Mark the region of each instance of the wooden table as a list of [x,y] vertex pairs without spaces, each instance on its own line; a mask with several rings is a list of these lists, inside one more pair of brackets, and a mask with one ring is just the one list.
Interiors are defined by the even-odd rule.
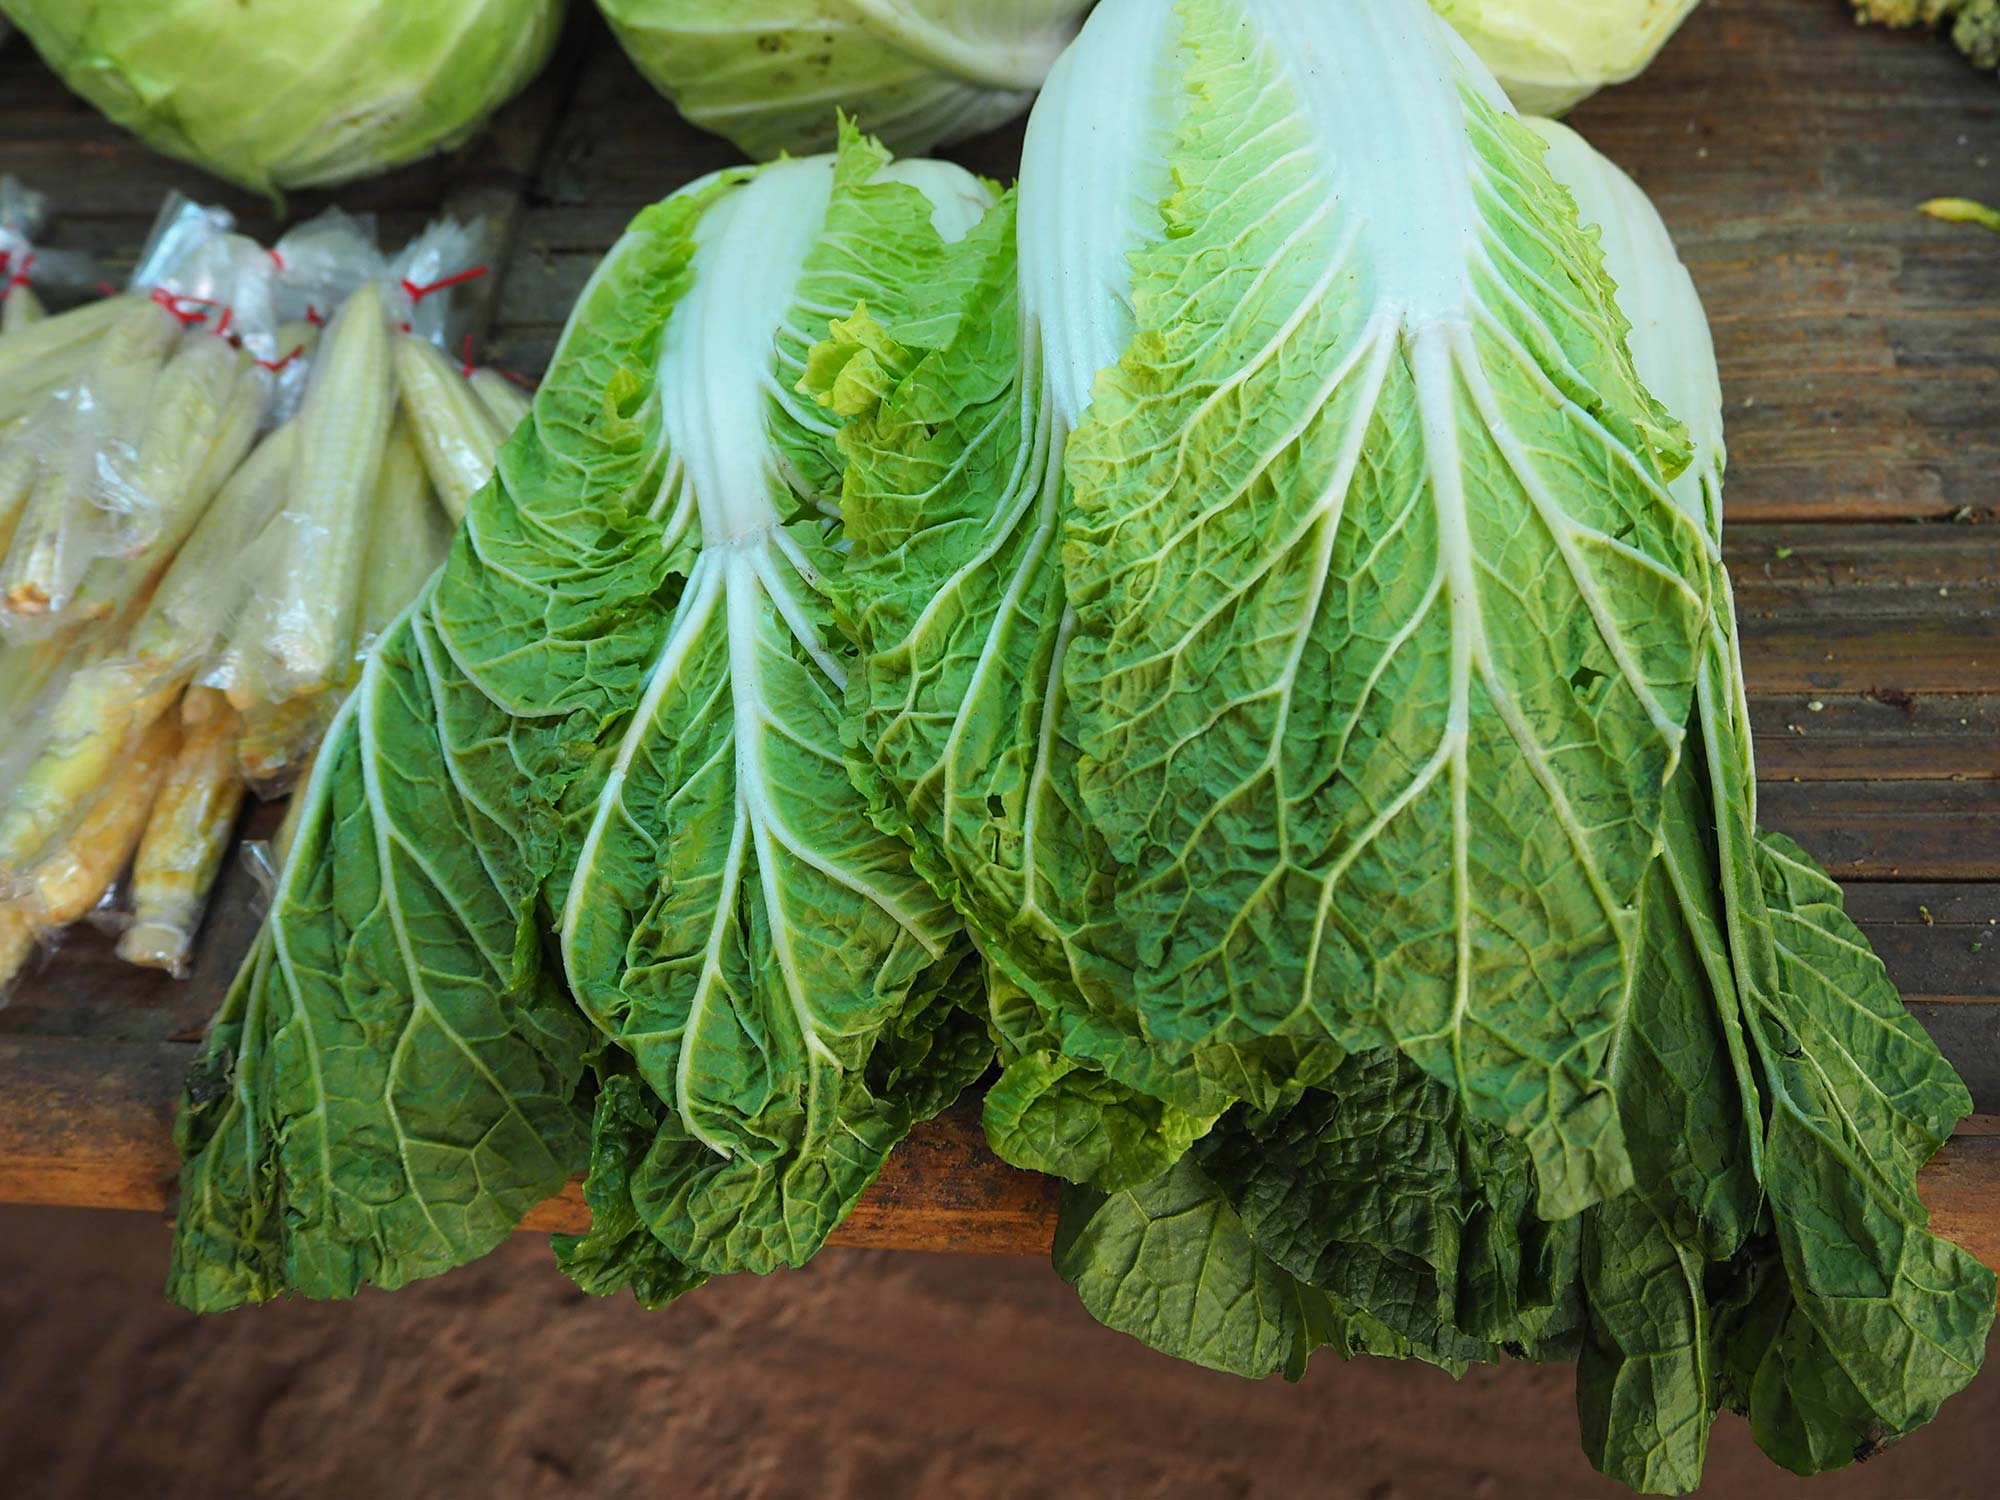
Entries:
[[[1926,1176],[1939,1225],[2000,1266],[2000,237],[1919,217],[1914,204],[1939,194],[2000,199],[2000,88],[1927,39],[1857,33],[1841,0],[1714,0],[1642,81],[1589,103],[1573,121],[1655,194],[1709,303],[1730,400],[1730,559],[1737,582],[1760,760],[1762,821],[1797,837],[1845,883],[1850,908],[1984,1111]],[[633,212],[732,154],[677,122],[582,6],[556,63],[475,148],[348,191],[343,206],[378,213],[387,236],[407,236],[440,204],[491,218],[497,246],[482,319],[493,360],[529,374],[542,369],[575,292]],[[118,966],[105,942],[85,932],[0,1015],[0,1200],[166,1209],[175,1167],[167,1129],[180,1074],[255,925],[256,882],[237,869],[221,888],[192,981],[180,984]],[[0,54],[0,168],[57,195],[61,242],[129,265],[167,188],[231,205],[259,235],[274,229],[269,207],[147,153],[76,103],[19,43]],[[1017,1252],[1047,1248],[1054,1185],[1004,1168],[985,1152],[974,1112],[962,1108],[911,1140],[838,1238],[846,1244]],[[1010,177],[1020,140],[1014,130],[955,153],[976,169]],[[576,1227],[585,1215],[573,1194],[538,1210],[530,1227]],[[302,216],[327,201],[315,194],[291,205]]]

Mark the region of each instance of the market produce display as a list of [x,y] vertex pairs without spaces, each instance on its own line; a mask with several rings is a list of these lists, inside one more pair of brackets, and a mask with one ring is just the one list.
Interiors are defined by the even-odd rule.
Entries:
[[78,94],[154,148],[267,195],[349,182],[461,144],[541,70],[562,26],[564,0],[266,0],[252,8],[231,0],[0,0],[0,9]]
[[[182,1165],[168,1295],[197,1312],[403,1286],[481,1257],[580,1174],[591,1226],[553,1249],[579,1287],[662,1307],[720,1275],[801,1266],[827,1242],[914,1128],[970,1093],[997,1156],[1065,1183],[1054,1264],[1095,1319],[1168,1355],[1248,1378],[1305,1376],[1313,1356],[1571,1364],[1589,1461],[1641,1493],[1693,1491],[1723,1411],[1796,1473],[1840,1468],[1918,1429],[1980,1369],[1996,1305],[1995,1275],[1931,1229],[1916,1179],[1973,1105],[1813,859],[1761,816],[1733,584],[1723,564],[1724,395],[1704,308],[1658,211],[1633,181],[1549,113],[1646,66],[1694,6],[1408,0],[1115,0],[1017,5],[599,0],[623,47],[689,118],[766,162],[705,176],[640,214],[581,291],[539,391],[458,357],[450,293],[486,271],[478,240],[446,220],[391,257],[338,211],[260,247],[210,209],[172,204],[126,291],[50,315],[32,279],[0,302],[0,718],[29,727],[0,744],[0,984],[94,910],[131,961],[181,974],[247,795],[296,791],[273,854],[269,915],[202,1045],[174,1124]],[[496,27],[521,46],[452,129],[468,129],[536,66],[553,29],[460,4],[447,74]],[[1017,187],[915,155],[1031,109]],[[227,149],[282,189],[294,144],[360,162],[335,131],[280,137],[253,110]],[[40,206],[0,181],[0,269],[37,262]],[[179,25],[186,3],[125,27],[149,67],[184,57]]]
[[[125,293],[50,317],[11,318],[0,343],[6,431],[0,465],[0,694],[11,729],[0,757],[0,991],[63,929],[103,904],[130,862],[130,885],[112,913],[126,960],[184,975],[209,890],[231,845],[246,786],[268,796],[288,789],[310,757],[361,657],[442,560],[450,523],[431,493],[481,483],[502,437],[496,415],[461,437],[478,399],[469,380],[447,365],[448,383],[399,383],[391,347],[443,336],[449,288],[473,262],[477,236],[445,221],[386,259],[365,227],[336,214],[298,228],[269,251],[233,231],[227,214],[173,200]],[[459,445],[433,481],[412,434],[444,433]]]
[[1002,5],[973,0],[838,0],[809,6],[787,0],[597,0],[638,69],[693,123],[726,137],[755,160],[827,149],[834,144],[836,105],[895,150],[921,153],[1001,125],[1025,112],[1053,62],[1072,38],[1094,0],[1012,0]]

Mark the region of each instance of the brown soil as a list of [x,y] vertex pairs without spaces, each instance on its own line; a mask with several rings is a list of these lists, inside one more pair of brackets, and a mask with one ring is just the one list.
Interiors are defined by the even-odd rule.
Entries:
[[[1511,1367],[1452,1381],[1433,1371],[1378,1362],[1319,1362],[1303,1387],[1248,1383],[1177,1365],[1093,1324],[1045,1263],[831,1251],[803,1272],[713,1285],[663,1314],[582,1297],[552,1268],[544,1242],[525,1237],[482,1264],[432,1284],[339,1306],[289,1304],[198,1322],[160,1300],[166,1230],[141,1216],[79,1211],[0,1209],[0,1494],[8,1500],[333,1500],[665,1496],[683,1500],[1047,1500],[1048,1496],[1108,1500],[1397,1500],[1618,1495],[1579,1456],[1568,1370]],[[1804,1483],[1769,1467],[1734,1420],[1719,1431],[1705,1494],[1757,1500],[1992,1496],[2000,1469],[2000,1369],[1994,1369],[1917,1438],[1865,1466]]]

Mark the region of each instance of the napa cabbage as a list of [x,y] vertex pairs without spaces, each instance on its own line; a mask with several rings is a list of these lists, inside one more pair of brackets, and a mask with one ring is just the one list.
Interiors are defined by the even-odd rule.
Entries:
[[1435,7],[1476,50],[1522,111],[1558,114],[1603,87],[1628,81],[1648,67],[1700,0],[1432,0]]
[[836,106],[899,151],[925,151],[1004,124],[1024,112],[1056,57],[1074,36],[1090,0],[766,0],[599,0],[599,5],[634,63],[694,124],[726,137],[755,159],[824,149],[831,144]]
[[335,186],[463,143],[541,69],[562,26],[564,0],[263,0],[251,7],[232,0],[3,0],[2,10],[74,91],[151,146],[260,193]]
[[799,1263],[820,1246],[913,1123],[940,1110],[988,1064],[958,921],[852,789],[840,738],[851,651],[834,632],[824,591],[841,563],[825,508],[838,491],[830,416],[791,392],[826,310],[867,302],[900,319],[938,287],[904,275],[920,250],[961,234],[988,206],[988,190],[954,166],[899,162],[850,131],[839,154],[706,178],[641,215],[584,290],[532,411],[473,504],[447,564],[376,649],[316,763],[273,909],[192,1081],[179,1124],[185,1160],[171,1293],[191,1308],[399,1285],[479,1256],[586,1164],[594,1229],[558,1251],[583,1286],[661,1301],[716,1273]]
[[1560,126],[1520,121],[1472,53],[1416,3],[1106,0],[1054,73],[1030,123],[1020,192],[938,264],[972,299],[951,329],[849,318],[809,365],[808,387],[845,415],[847,564],[834,595],[864,651],[848,744],[876,815],[963,914],[988,968],[988,1012],[1004,1065],[986,1120],[1000,1154],[1069,1177],[1056,1263],[1096,1317],[1181,1357],[1241,1374],[1297,1373],[1316,1348],[1423,1358],[1452,1369],[1505,1356],[1575,1361],[1586,1451],[1635,1488],[1678,1493],[1698,1483],[1716,1411],[1741,1410],[1767,1453],[1802,1473],[1836,1466],[1921,1424],[1977,1370],[1994,1308],[1991,1274],[1928,1230],[1915,1175],[1970,1104],[1809,857],[1756,822],[1754,771],[1720,526],[1724,450],[1716,359],[1694,286],[1644,195]]

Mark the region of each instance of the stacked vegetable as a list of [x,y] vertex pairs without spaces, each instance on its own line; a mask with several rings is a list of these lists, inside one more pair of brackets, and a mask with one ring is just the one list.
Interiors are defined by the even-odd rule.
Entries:
[[122,956],[180,974],[248,786],[270,795],[294,781],[370,644],[442,560],[450,524],[432,489],[459,496],[483,480],[501,436],[500,422],[429,340],[391,325],[444,334],[444,300],[425,295],[469,266],[474,237],[455,224],[436,225],[390,264],[363,227],[336,216],[298,230],[270,252],[232,231],[224,214],[171,202],[128,292],[0,334],[0,381],[7,404],[0,521],[0,690],[11,731],[0,771],[0,986],[19,974],[36,948],[99,904],[131,863]]
[[155,149],[253,190],[275,195],[291,189],[339,185],[461,144],[541,70],[561,29],[563,0],[266,0],[252,8],[234,0],[98,0],[82,7],[70,0],[0,0],[0,9],[76,92]]
[[271,915],[191,1078],[178,1126],[185,1164],[170,1293],[197,1310],[402,1285],[482,1255],[579,1169],[594,1225],[556,1253],[583,1287],[663,1304],[718,1274],[802,1263],[827,1239],[902,1137],[998,1062],[984,1121],[1001,1156],[1069,1180],[1056,1260],[1094,1315],[1171,1353],[1240,1374],[1300,1373],[1318,1348],[1433,1361],[1573,1360],[1590,1457],[1635,1488],[1676,1493],[1697,1484],[1717,1410],[1744,1411],[1767,1452],[1802,1473],[1838,1466],[1918,1427],[1978,1368],[1995,1305],[1993,1275],[1929,1231],[1915,1176],[1971,1105],[1806,854],[1760,827],[1729,580],[1721,564],[1722,399],[1699,299],[1640,191],[1560,126],[1522,122],[1491,75],[1419,0],[1103,0],[1048,79],[1014,194],[844,132],[837,155],[717,174],[641,214],[582,293],[532,415],[471,502],[447,564],[377,642],[314,763]]

